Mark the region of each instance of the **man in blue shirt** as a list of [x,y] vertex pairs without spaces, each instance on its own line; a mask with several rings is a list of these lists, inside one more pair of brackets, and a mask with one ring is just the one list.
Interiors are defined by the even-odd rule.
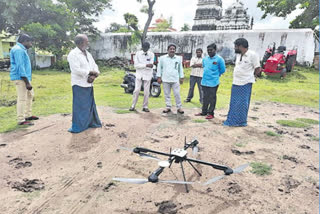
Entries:
[[175,55],[176,49],[176,45],[172,44],[169,44],[168,49],[168,54],[160,57],[159,62],[157,69],[157,75],[159,84],[163,83],[163,88],[165,97],[166,109],[162,113],[167,113],[171,112],[171,88],[173,91],[174,95],[177,109],[177,113],[183,114],[181,99],[180,94],[180,84],[182,84],[184,76],[182,62],[182,57]]
[[10,54],[10,79],[14,82],[16,86],[17,96],[17,113],[18,125],[34,125],[30,120],[38,120],[39,118],[35,116],[32,116],[32,108],[33,92],[33,88],[31,84],[32,74],[30,59],[27,53],[27,49],[32,48],[32,39],[29,35],[25,34],[21,34],[18,39],[17,44],[11,49]]
[[206,116],[206,119],[213,119],[214,117],[214,112],[216,104],[216,95],[220,82],[220,76],[226,71],[225,62],[223,58],[216,54],[216,48],[217,50],[216,44],[213,43],[208,46],[207,45],[207,50],[208,56],[203,59],[203,66],[204,70],[203,73],[203,77],[201,83],[202,88],[203,92],[203,101],[202,112],[195,115],[198,116]]

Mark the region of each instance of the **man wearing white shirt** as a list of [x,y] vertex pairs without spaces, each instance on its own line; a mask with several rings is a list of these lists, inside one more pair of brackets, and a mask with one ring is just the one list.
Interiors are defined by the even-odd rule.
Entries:
[[93,83],[100,73],[98,67],[93,58],[91,54],[87,50],[89,43],[88,38],[85,34],[80,34],[75,37],[74,41],[77,47],[70,52],[67,58],[70,66],[71,72],[71,82],[73,94],[73,105],[72,122],[72,126],[69,130],[69,132],[78,133],[83,131],[89,128],[94,128],[101,127],[101,123],[98,115],[94,98],[93,87]]
[[146,112],[150,112],[148,108],[148,103],[150,91],[150,85],[153,73],[153,67],[154,55],[155,54],[150,51],[149,52],[150,44],[146,42],[142,44],[142,50],[136,52],[134,60],[134,67],[136,68],[136,72],[135,89],[133,93],[133,99],[132,104],[129,110],[134,112],[141,88],[142,83],[144,83],[144,96],[143,107],[142,111]]
[[255,83],[255,76],[257,76],[261,73],[259,57],[256,53],[248,49],[249,47],[248,41],[244,38],[238,38],[234,43],[235,47],[236,59],[233,75],[233,81],[231,95],[229,110],[227,120],[222,123],[226,126],[234,126],[238,127],[243,126],[247,126],[247,119],[250,102],[252,89],[252,84]]

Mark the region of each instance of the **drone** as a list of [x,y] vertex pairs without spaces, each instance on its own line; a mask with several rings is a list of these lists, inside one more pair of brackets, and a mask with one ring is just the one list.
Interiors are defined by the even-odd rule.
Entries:
[[[139,147],[132,148],[120,147],[120,149],[131,151],[137,154],[141,157],[152,159],[158,161],[159,168],[157,169],[148,176],[148,178],[124,178],[116,177],[111,180],[117,181],[138,184],[144,184],[149,182],[154,183],[159,183],[184,184],[187,193],[189,192],[188,188],[188,184],[192,184],[195,182],[190,182],[186,180],[183,164],[183,162],[187,162],[196,171],[199,176],[203,176],[199,171],[193,164],[194,163],[210,166],[215,169],[223,171],[224,175],[219,176],[211,178],[206,182],[202,185],[208,185],[217,181],[229,175],[239,173],[243,171],[250,164],[245,164],[233,169],[229,167],[196,159],[188,158],[187,155],[188,154],[187,150],[191,147],[193,155],[196,155],[199,150],[198,146],[199,142],[195,139],[189,143],[187,143],[185,138],[184,146],[181,150],[181,148],[174,149],[168,153],[153,150],[145,148]],[[180,164],[184,181],[172,180],[160,180],[159,177],[165,168],[170,168],[173,163]],[[168,159],[164,161],[149,153],[151,153],[168,157]]]

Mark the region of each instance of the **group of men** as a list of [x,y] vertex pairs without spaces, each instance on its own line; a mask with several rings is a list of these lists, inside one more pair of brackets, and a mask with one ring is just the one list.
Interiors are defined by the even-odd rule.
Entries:
[[[67,59],[69,63],[71,72],[71,81],[73,97],[72,124],[69,131],[73,133],[78,133],[90,128],[102,127],[98,114],[94,98],[93,83],[100,73],[99,69],[92,56],[87,50],[89,43],[88,37],[84,34],[80,34],[75,37],[74,42],[76,46],[68,55]],[[255,75],[260,74],[260,64],[258,56],[252,51],[248,49],[248,41],[241,37],[234,42],[235,50],[237,55],[233,75],[233,80],[229,112],[227,119],[224,123],[225,126],[246,126],[251,94],[252,85],[255,81]],[[207,48],[208,57],[202,57],[203,51],[199,47],[196,51],[196,56],[191,59],[190,89],[185,102],[190,102],[193,97],[195,84],[197,83],[199,91],[202,111],[195,116],[205,116],[206,119],[213,119],[217,98],[216,94],[220,83],[220,77],[226,70],[225,62],[223,58],[216,53],[217,49],[216,44],[210,44]],[[31,114],[33,94],[31,82],[31,64],[27,51],[32,45],[32,38],[26,34],[22,34],[18,39],[17,43],[10,52],[10,59],[11,67],[10,74],[11,80],[15,82],[17,91],[17,111],[18,125],[33,125],[32,120],[38,120],[39,118]],[[177,45],[173,44],[169,44],[167,50],[167,54],[160,57],[157,66],[157,79],[158,83],[163,85],[166,109],[162,110],[164,114],[171,112],[171,91],[173,91],[178,114],[184,114],[182,107],[180,92],[180,85],[183,84],[184,77],[182,57],[176,54]],[[142,111],[149,112],[148,103],[151,79],[153,75],[153,71],[155,55],[150,50],[150,43],[146,42],[142,44],[142,50],[138,51],[135,56],[134,63],[136,70],[136,80],[132,103],[129,111],[135,111],[142,83],[144,86],[144,98]]]
[[[230,105],[227,120],[222,123],[226,126],[246,126],[251,95],[252,85],[255,81],[255,77],[260,74],[260,64],[259,57],[252,51],[248,49],[249,45],[247,40],[243,38],[239,38],[234,42],[236,57],[231,95]],[[202,105],[202,111],[194,116],[203,116],[207,119],[213,119],[217,98],[217,91],[220,84],[220,77],[226,70],[225,62],[223,58],[216,53],[218,47],[214,43],[207,46],[207,56],[203,58],[203,50],[200,48],[196,49],[196,56],[191,58],[190,88],[185,102],[190,102],[193,97],[194,93],[195,84],[197,84],[199,91],[200,102]],[[169,44],[167,50],[167,54],[160,57],[157,67],[157,73],[158,83],[163,85],[166,108],[162,113],[167,113],[171,112],[171,88],[175,98],[177,113],[183,114],[180,92],[180,86],[183,82],[184,78],[183,66],[181,57],[176,55],[176,44]],[[147,42],[142,45],[142,50],[138,51],[135,56],[134,63],[136,70],[136,76],[135,89],[133,95],[133,101],[129,110],[134,112],[142,84],[144,84],[144,98],[142,111],[149,112],[148,104],[150,85],[153,69],[153,65],[152,61],[155,53],[149,52],[150,44]]]

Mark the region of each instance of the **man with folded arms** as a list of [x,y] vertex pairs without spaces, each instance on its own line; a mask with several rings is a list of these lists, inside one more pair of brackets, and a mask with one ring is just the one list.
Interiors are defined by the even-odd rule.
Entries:
[[88,38],[85,34],[80,34],[75,37],[74,41],[77,47],[70,52],[68,56],[68,61],[70,66],[71,72],[71,80],[73,95],[72,127],[68,131],[74,133],[78,133],[90,128],[96,128],[102,126],[98,115],[94,98],[93,83],[100,73],[98,67],[93,58],[91,54],[87,50],[89,43]]
[[10,80],[15,82],[17,93],[17,115],[18,125],[35,125],[30,120],[38,120],[39,118],[35,116],[32,116],[32,103],[34,94],[32,85],[31,84],[32,76],[32,72],[30,60],[26,50],[32,47],[32,39],[29,35],[25,34],[21,34],[18,39],[17,44],[11,49],[10,54]]

